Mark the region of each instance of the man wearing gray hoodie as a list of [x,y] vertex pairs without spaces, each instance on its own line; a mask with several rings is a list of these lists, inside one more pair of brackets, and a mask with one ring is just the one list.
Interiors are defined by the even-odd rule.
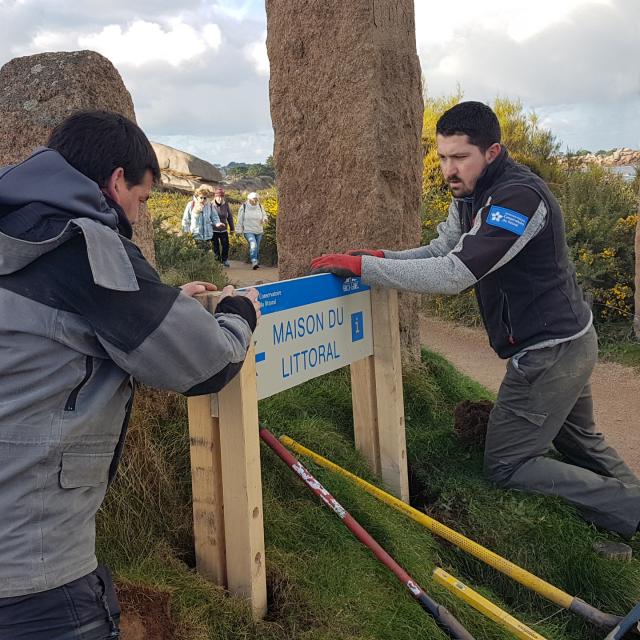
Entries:
[[216,287],[208,283],[189,283],[180,289],[165,286],[131,239],[140,204],[146,200],[160,172],[153,149],[141,129],[121,115],[107,112],[78,112],[54,129],[47,144],[21,163],[0,170],[0,489],[0,640],[54,640],[118,638],[119,608],[108,569],[98,566],[95,554],[95,516],[121,456],[134,390],[134,379],[153,387],[194,395],[219,391],[240,370],[260,312],[255,289],[242,296],[227,288],[213,317],[191,296]]

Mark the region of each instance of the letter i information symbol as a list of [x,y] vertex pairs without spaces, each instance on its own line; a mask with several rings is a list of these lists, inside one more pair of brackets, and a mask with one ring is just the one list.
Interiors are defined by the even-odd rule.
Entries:
[[364,339],[364,330],[363,313],[361,312],[351,313],[351,324],[352,342],[354,342]]

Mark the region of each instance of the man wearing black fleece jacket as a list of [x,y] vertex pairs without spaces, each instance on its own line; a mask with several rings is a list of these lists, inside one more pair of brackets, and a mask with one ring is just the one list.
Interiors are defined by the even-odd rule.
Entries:
[[134,379],[154,387],[192,395],[217,392],[241,369],[260,312],[255,289],[236,296],[232,287],[225,288],[215,315],[210,314],[191,296],[215,288],[211,283],[190,283],[180,288],[166,287],[131,239],[140,204],[145,202],[160,171],[153,149],[141,129],[121,115],[107,112],[78,112],[54,129],[47,145],[21,163],[0,170],[0,488],[0,637],[15,640],[58,640],[79,637],[95,640],[118,637],[119,607],[107,568],[97,566],[95,551],[95,516],[120,459],[133,397]]
[[[527,168],[511,159],[501,141],[500,125],[494,111],[480,102],[462,102],[441,115],[435,130],[442,173],[453,195],[447,219],[438,226],[438,236],[428,245],[403,251],[361,250],[313,259],[312,269],[342,276],[359,275],[366,284],[425,293],[456,294],[473,287],[491,346],[499,356],[510,361],[489,420],[484,457],[486,477],[500,486],[563,497],[577,507],[585,519],[629,538],[636,533],[640,519],[640,481],[596,428],[589,380],[597,359],[597,338],[590,309],[584,299],[569,256],[561,207],[543,180]],[[554,447],[562,459],[546,455]]]

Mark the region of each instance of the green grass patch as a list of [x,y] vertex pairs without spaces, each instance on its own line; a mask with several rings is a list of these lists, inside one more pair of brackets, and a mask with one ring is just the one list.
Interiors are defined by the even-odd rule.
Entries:
[[640,340],[635,338],[632,326],[628,323],[613,323],[602,325],[598,327],[599,342],[599,351],[601,359],[614,362],[637,369],[640,373]]
[[[227,639],[304,640],[413,640],[417,637],[435,639],[445,637],[404,589],[266,446],[262,445],[264,512],[270,609],[266,621],[253,624],[246,606],[194,574],[187,425],[184,398],[146,390],[139,396],[122,469],[99,516],[98,556],[114,568],[118,579],[169,590],[181,640]],[[488,391],[461,375],[439,356],[424,352],[422,364],[405,374],[407,441],[414,504],[459,531],[568,592],[610,612],[625,613],[640,597],[640,562],[610,562],[593,554],[592,542],[607,536],[579,519],[573,509],[559,500],[493,489],[482,478],[481,451],[462,449],[452,433],[452,411],[459,400],[489,398]],[[343,479],[303,459],[304,464],[430,594],[452,611],[478,639],[495,640],[513,637],[431,582],[431,570],[439,565],[515,615],[550,640],[600,640],[604,634],[451,546]],[[354,447],[349,372],[341,370],[260,402],[260,417],[276,435],[286,434],[371,482],[378,482]],[[640,554],[640,542],[634,541],[635,552]]]

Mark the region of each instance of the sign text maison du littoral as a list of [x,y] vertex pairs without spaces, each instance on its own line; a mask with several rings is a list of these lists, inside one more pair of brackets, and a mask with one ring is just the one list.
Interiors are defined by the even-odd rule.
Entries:
[[260,294],[262,316],[254,335],[257,376],[257,391],[259,400],[371,355],[373,351],[370,289],[357,278],[342,279],[329,274],[322,274],[256,286]]

